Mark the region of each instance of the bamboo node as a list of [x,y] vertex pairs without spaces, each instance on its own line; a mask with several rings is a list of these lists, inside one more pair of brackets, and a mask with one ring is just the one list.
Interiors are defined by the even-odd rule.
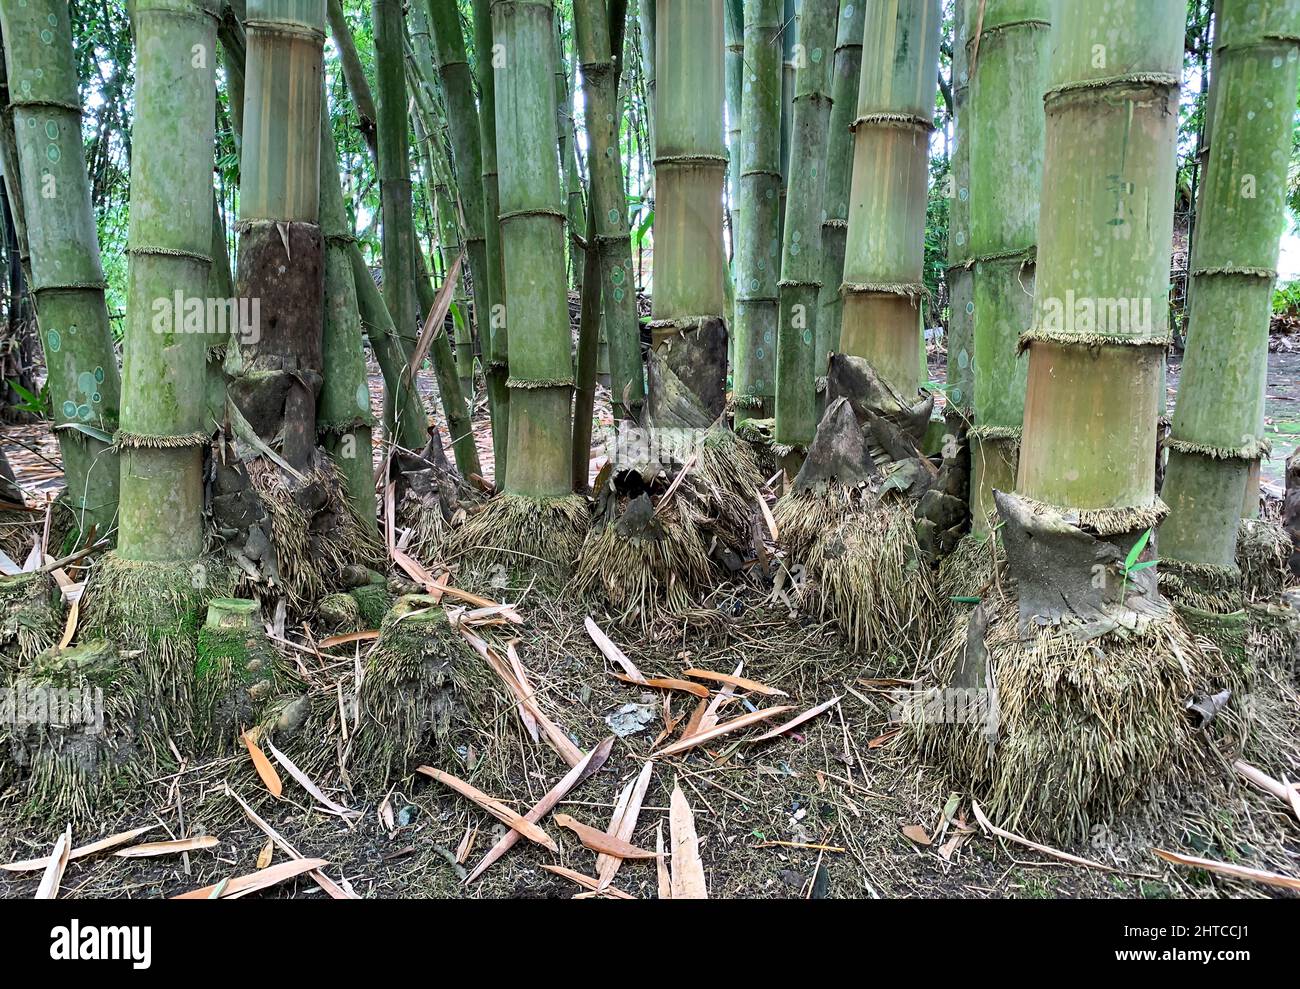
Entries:
[[56,100],[42,99],[24,99],[20,97],[11,99],[10,103],[12,108],[18,109],[39,108],[58,109],[76,113],[80,117],[82,113],[82,109],[78,104]]
[[103,280],[65,283],[43,284],[32,288],[34,295],[46,292],[65,291],[105,291],[107,287],[107,282]]
[[1109,88],[1130,87],[1178,88],[1181,81],[1178,76],[1167,73],[1151,72],[1153,73],[1132,73],[1067,83],[1048,90],[1044,96],[1044,103],[1050,103],[1062,97],[1076,93]]
[[279,19],[258,19],[248,18],[244,23],[246,32],[250,34],[255,33],[274,35],[306,41],[324,46],[326,36],[324,31],[311,25],[298,21]]
[[548,208],[532,208],[500,213],[498,219],[502,223],[512,219],[540,216],[547,216],[557,219],[562,222],[567,222],[567,215],[560,210]]
[[159,247],[133,247],[127,247],[126,254],[136,256],[159,256],[190,259],[205,264],[212,264],[212,258],[208,255],[196,251]]
[[1132,335],[1100,333],[1070,333],[1062,331],[1053,331],[1036,327],[1028,330],[1021,334],[1018,346],[1018,353],[1023,353],[1034,343],[1052,343],[1061,345],[1094,348],[1105,346],[1151,347],[1166,349],[1172,345],[1172,337],[1169,333],[1148,337]]
[[1271,441],[1258,436],[1249,443],[1236,447],[1219,447],[1211,444],[1199,443],[1170,436],[1163,439],[1163,446],[1172,451],[1187,455],[1200,456],[1215,460],[1232,460],[1255,461],[1270,456],[1272,449]]
[[850,130],[856,132],[859,127],[869,125],[874,125],[886,128],[913,130],[926,134],[932,133],[936,129],[933,119],[913,114],[885,112],[860,115],[851,125]]
[[990,443],[995,442],[1019,442],[1022,438],[1024,430],[1020,427],[988,425],[970,427],[967,435],[972,439]]
[[564,377],[537,379],[529,379],[514,377],[508,378],[506,383],[507,389],[522,390],[539,390],[552,388],[575,387],[575,381],[572,376]]
[[114,437],[114,450],[131,449],[174,449],[207,446],[210,437],[201,431],[180,435],[162,435],[140,434],[119,430]]
[[928,298],[929,294],[923,283],[856,283],[845,281],[841,287],[841,295],[896,295],[906,297],[914,301],[920,298]]
[[1189,273],[1193,277],[1229,275],[1238,275],[1258,278],[1274,282],[1280,276],[1276,269],[1246,266],[1235,266],[1229,265],[1194,269]]
[[1125,506],[1086,509],[1051,505],[1018,492],[1015,497],[1036,514],[1051,513],[1060,515],[1065,521],[1101,537],[1117,536],[1159,527],[1169,513],[1169,506],[1157,496],[1153,496],[1152,504],[1144,506]]

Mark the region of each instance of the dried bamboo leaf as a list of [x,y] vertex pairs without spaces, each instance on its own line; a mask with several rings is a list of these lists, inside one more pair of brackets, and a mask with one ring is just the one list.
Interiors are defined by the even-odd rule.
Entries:
[[657,853],[636,846],[580,822],[566,814],[557,814],[554,819],[557,825],[573,831],[581,843],[587,848],[598,853],[617,857],[626,860],[654,859]]
[[[242,876],[224,879],[221,883],[207,886],[174,896],[173,899],[208,899],[212,898],[233,899],[261,890],[322,867],[328,864],[328,859],[302,859],[286,861]],[[217,898],[212,895],[218,893]]]
[[[536,804],[524,817],[532,823],[538,822],[575,787],[601,769],[607,760],[615,740],[615,736],[609,736],[598,745]],[[520,836],[518,831],[509,830],[488,852],[466,880],[467,884],[479,877],[517,842]]]
[[702,679],[715,681],[731,685],[740,689],[767,696],[782,697],[788,697],[788,693],[756,681],[734,675],[699,669],[692,668],[683,671],[683,675]]
[[310,778],[285,755],[278,750],[268,738],[266,744],[272,755],[290,775],[314,798],[324,807],[332,813],[345,817],[360,816],[361,812],[349,809],[326,796]]
[[781,714],[794,710],[793,706],[785,705],[751,712],[679,740],[651,754],[650,759],[657,759],[679,754],[713,739],[748,727]]
[[[627,788],[627,800],[622,802],[622,813],[616,811],[617,821],[613,819],[608,833],[622,841],[626,842],[630,840],[635,831],[652,772],[653,764],[649,760],[644,764],[636,781]],[[602,889],[609,885],[623,862],[620,857],[599,854],[596,864],[598,878]]]
[[1108,872],[1120,871],[1090,859],[1078,857],[1032,841],[993,825],[987,818],[977,803],[972,800],[972,811],[981,827],[993,834],[1063,861]]
[[637,667],[626,655],[599,627],[589,615],[584,622],[585,627],[590,637],[607,659],[621,667],[627,676],[632,678],[633,682],[644,683],[646,679]]
[[278,774],[258,745],[253,733],[245,730],[241,735],[257,772],[263,783],[271,794],[278,798],[282,795],[283,786]]
[[656,868],[658,892],[658,898],[662,900],[672,899],[672,885],[664,850],[663,823],[662,819],[657,823],[656,836]]
[[172,855],[215,847],[220,843],[218,838],[209,834],[182,839],[141,844],[119,850],[114,853],[115,857],[134,858],[145,858]]
[[445,772],[429,766],[419,766],[417,771],[446,785],[472,801],[496,818],[522,835],[553,852],[558,852],[558,844],[543,830],[499,801],[489,796],[465,781]]
[[1155,855],[1165,861],[1180,866],[1195,868],[1231,877],[1260,883],[1280,888],[1300,891],[1300,879],[1272,872],[1234,865],[1196,857],[1185,856],[1159,849],[1152,849]]
[[830,700],[807,711],[751,741],[755,742],[762,742],[779,736],[820,715],[840,702],[842,696],[836,696]]
[[626,674],[612,673],[613,676],[621,681],[647,687],[681,691],[689,693],[698,698],[707,698],[711,695],[709,689],[699,684],[672,678],[649,678],[638,680]]
[[[110,836],[70,851],[68,857],[69,862],[118,847],[150,831],[155,830],[156,825],[148,825]],[[51,863],[51,857],[47,856],[39,859],[26,860],[0,865],[0,870],[14,872],[43,870]]]
[[706,880],[698,849],[698,837],[696,832],[693,813],[679,786],[675,786],[670,803],[670,840],[672,849],[671,886],[673,899],[708,899]]
[[52,900],[57,898],[62,878],[68,862],[72,838],[71,824],[68,824],[57,840],[50,855],[48,864],[40,882],[34,898],[40,900]]
[[612,896],[616,898],[631,900],[636,898],[625,892],[613,886],[599,886],[598,881],[575,871],[561,866],[542,864],[542,869],[570,880],[590,891]]

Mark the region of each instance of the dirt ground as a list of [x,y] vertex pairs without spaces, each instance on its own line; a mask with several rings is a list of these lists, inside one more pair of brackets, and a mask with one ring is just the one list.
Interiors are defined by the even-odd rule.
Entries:
[[[592,615],[646,675],[679,676],[688,666],[729,673],[743,661],[743,675],[786,692],[788,699],[743,694],[723,717],[784,702],[799,712],[838,696],[840,704],[782,737],[754,745],[724,738],[678,757],[656,759],[632,844],[654,850],[674,786],[680,786],[694,812],[711,897],[752,897],[1157,898],[1279,895],[1276,889],[1167,865],[1152,854],[1154,847],[1300,876],[1300,823],[1280,801],[1238,783],[1227,769],[1201,792],[1141,808],[1127,819],[1097,827],[1091,842],[1066,850],[1106,867],[1081,867],[979,831],[962,785],[917,762],[891,720],[890,682],[919,679],[927,664],[890,655],[855,655],[820,618],[771,599],[769,582],[754,571],[739,583],[720,586],[690,616],[648,630],[617,627],[597,611]],[[193,765],[141,784],[127,807],[74,835],[74,845],[145,824],[156,828],[142,841],[211,833],[219,845],[181,857],[130,860],[101,854],[68,864],[63,896],[166,897],[252,871],[268,837],[245,816],[230,793],[241,795],[299,854],[329,860],[323,872],[361,897],[567,897],[582,892],[577,884],[541,869],[547,863],[594,875],[594,855],[548,817],[541,824],[561,847],[557,855],[523,841],[468,888],[461,880],[504,829],[493,818],[437,782],[417,774],[386,790],[350,792],[330,770],[316,780],[331,799],[361,813],[348,819],[329,813],[288,776],[282,799],[270,797],[246,756]],[[607,720],[629,705],[643,705],[644,728],[616,741],[607,764],[555,809],[604,831],[620,790],[638,773],[665,727],[664,692],[621,682],[583,629],[588,609],[561,588],[500,593],[518,604],[520,655],[543,709],[586,752],[611,733]],[[421,755],[426,763],[461,777],[523,814],[567,771],[557,754],[530,739],[505,689],[491,691],[477,720],[457,726],[448,742]],[[65,822],[27,818],[15,792],[0,794],[0,862],[44,856]],[[14,441],[40,436],[36,429],[6,434],[8,450],[29,490],[49,490],[40,463],[55,463],[58,448],[42,440],[32,454]],[[613,884],[635,898],[656,896],[655,862],[625,861]],[[1280,423],[1295,425],[1297,386],[1294,369],[1280,368],[1270,387]],[[31,897],[41,873],[0,874],[0,897]],[[316,898],[327,895],[302,876],[256,896]],[[1276,778],[1300,779],[1299,756],[1264,768]],[[1293,679],[1280,687],[1300,725],[1300,706]],[[673,719],[688,714],[694,700],[671,692]],[[369,644],[333,650],[343,669]],[[609,426],[607,394],[601,394],[600,423]]]

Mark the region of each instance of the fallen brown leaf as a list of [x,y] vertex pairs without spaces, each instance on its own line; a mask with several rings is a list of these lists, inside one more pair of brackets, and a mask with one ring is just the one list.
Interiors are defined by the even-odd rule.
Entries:
[[258,745],[253,733],[245,730],[241,735],[257,772],[263,783],[271,794],[278,798],[282,795],[283,786],[278,774]]
[[[157,825],[148,825],[110,836],[87,845],[72,849],[67,856],[69,862],[115,848],[155,829]],[[0,870],[14,872],[43,870],[51,863],[51,857],[47,856],[37,859],[18,861],[0,866]]]
[[554,852],[558,852],[558,845],[546,832],[499,801],[489,796],[468,783],[443,771],[427,766],[419,766],[417,771],[434,779],[455,790],[504,823],[525,837]]
[[1230,877],[1242,879],[1276,887],[1300,891],[1300,879],[1262,870],[1228,864],[1212,860],[1182,855],[1159,849],[1153,849],[1153,853],[1164,861],[1180,866],[1196,868]]
[[698,840],[692,811],[679,786],[675,786],[670,801],[670,838],[672,850],[671,883],[672,899],[708,899],[708,894],[704,872],[698,849]]
[[718,737],[742,729],[795,709],[791,706],[780,706],[748,713],[692,735],[683,738],[651,754],[650,759],[656,759],[678,754]]
[[693,668],[683,671],[683,675],[703,679],[711,680],[731,685],[747,691],[767,696],[788,697],[787,693],[759,682],[738,676]]
[[244,875],[177,895],[172,899],[212,899],[214,894],[220,889],[219,899],[232,899],[241,897],[322,867],[328,864],[328,859],[302,859],[288,861]]
[[656,853],[635,846],[625,841],[582,823],[567,814],[557,814],[554,819],[557,825],[573,831],[583,845],[587,848],[598,853],[617,857],[626,860],[652,859],[656,857]]
[[178,854],[215,847],[220,843],[216,836],[204,835],[184,839],[146,843],[118,850],[113,854],[117,857],[132,858],[144,858]]
[[[529,821],[536,824],[561,800],[575,787],[603,767],[611,751],[616,737],[610,735],[598,745],[536,804],[524,817]],[[466,879],[466,884],[472,882],[481,875],[519,840],[519,832],[510,829],[495,844]]]
[[39,900],[52,900],[57,898],[64,872],[68,861],[72,838],[71,825],[69,823],[57,840],[49,857],[49,861],[34,897]]
[[841,697],[837,696],[805,712],[785,723],[752,740],[752,742],[761,742],[777,737],[810,720],[823,713],[840,702]]

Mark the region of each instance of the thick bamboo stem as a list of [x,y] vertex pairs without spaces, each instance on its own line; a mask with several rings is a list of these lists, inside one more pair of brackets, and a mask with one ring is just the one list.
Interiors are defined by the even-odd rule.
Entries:
[[835,41],[838,0],[804,0],[799,27],[802,49],[793,98],[792,155],[806,166],[793,169],[789,182],[790,193],[783,237],[775,408],[775,441],[780,445],[804,449],[812,441],[818,421],[816,395],[816,333],[820,316],[818,305],[824,267],[821,238],[825,196],[826,171],[823,165],[828,149],[831,106],[832,52]]
[[1046,147],[1041,205],[1034,327],[1021,339],[1030,348],[1027,393],[1017,490],[1023,495],[1058,507],[1088,509],[1096,527],[1117,535],[1139,528],[1161,509],[1155,493],[1153,444],[1167,337],[1168,262],[1172,240],[1178,88],[1181,69],[1185,0],[1109,3],[1107,18],[1098,18],[1088,4],[1058,4],[1053,10],[1051,71],[1046,99]]
[[923,293],[924,232],[928,193],[928,155],[937,87],[940,13],[938,0],[882,0],[867,9],[863,51],[887,55],[879,60],[864,58],[860,80],[843,290],[845,296],[839,349],[847,355],[865,358],[902,397],[915,395],[922,376],[919,341],[919,308]]
[[118,508],[119,464],[111,439],[119,424],[120,382],[104,294],[105,286],[82,144],[81,110],[68,4],[52,0],[0,4],[15,142],[15,173],[20,179],[32,292],[47,369],[47,379],[75,531],[82,532],[94,526],[99,536],[108,535],[115,522]]
[[571,406],[574,383],[563,245],[566,218],[555,152],[555,88],[547,53],[553,52],[553,0],[495,0],[492,7],[494,35],[506,53],[495,80],[506,308],[510,337],[510,419],[508,467],[504,485],[506,493],[539,499],[560,497],[571,493]]
[[838,349],[843,307],[841,288],[843,281],[854,144],[853,123],[856,118],[863,50],[866,4],[845,1],[841,7],[836,37],[824,200],[826,213],[822,234],[824,261],[815,344],[818,376],[824,375],[829,354]]
[[1223,568],[1235,567],[1238,524],[1251,469],[1267,448],[1259,427],[1263,417],[1272,293],[1279,253],[1279,233],[1283,227],[1295,96],[1300,68],[1300,4],[1261,5],[1240,0],[1221,0],[1211,92],[1209,153],[1192,254],[1188,337],[1169,447],[1170,455],[1162,496],[1171,509],[1159,535],[1162,556],[1186,563]]
[[737,246],[733,400],[737,420],[771,418],[774,408],[781,249],[782,136],[783,78],[782,44],[783,0],[751,0],[744,26],[746,77],[742,98],[742,139],[740,152],[741,228]]
[[499,177],[497,154],[495,84],[497,53],[489,0],[472,0],[477,73],[479,88],[479,112],[488,271],[487,284],[489,311],[479,325],[484,348],[483,361],[492,420],[495,474],[498,484],[503,484],[507,468],[509,417],[508,360],[508,335],[505,321],[504,274],[501,239]]
[[1027,362],[1020,350],[1020,335],[1033,324],[1034,272],[1043,159],[1045,118],[1041,108],[1047,82],[1050,3],[1046,0],[990,0],[979,8],[979,36],[967,36],[967,58],[974,68],[969,81],[969,140],[965,141],[969,171],[969,263],[972,267],[973,350],[978,356],[978,370],[974,375],[974,426],[971,431],[973,462],[971,503],[974,531],[983,534],[995,509],[991,491],[1013,488],[1023,416]]
[[126,560],[171,563],[197,561],[204,552],[202,452],[208,441],[204,379],[208,337],[203,303],[210,268],[217,8],[216,0],[136,0],[131,12],[136,46],[129,247],[130,255],[122,409],[118,441],[122,461],[118,555]]
[[723,41],[722,0],[657,0],[655,66],[659,89],[655,102],[655,179],[657,187],[655,285],[652,316],[653,344],[649,375],[649,416],[656,425],[707,428],[725,411],[726,349],[722,197],[727,165],[723,119],[725,96],[723,60],[718,57]]

